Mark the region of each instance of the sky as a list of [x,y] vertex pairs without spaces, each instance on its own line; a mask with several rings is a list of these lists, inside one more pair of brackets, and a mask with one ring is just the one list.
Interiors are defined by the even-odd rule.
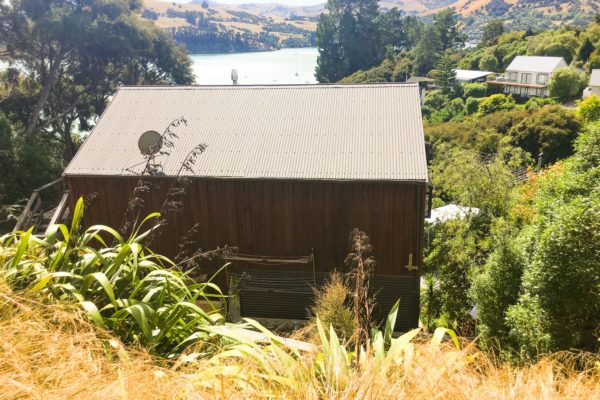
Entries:
[[[230,4],[235,4],[258,3],[277,3],[289,5],[294,6],[302,6],[319,4],[325,2],[325,0],[215,0],[219,3]],[[191,0],[175,0],[175,1],[183,3],[191,2]],[[171,2],[174,0],[162,0]]]

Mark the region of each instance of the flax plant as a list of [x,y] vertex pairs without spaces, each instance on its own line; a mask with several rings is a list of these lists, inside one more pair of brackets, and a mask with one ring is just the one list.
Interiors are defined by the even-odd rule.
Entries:
[[[166,357],[175,357],[191,344],[199,340],[208,339],[208,333],[199,329],[202,325],[213,325],[223,322],[223,317],[213,304],[212,300],[225,298],[218,287],[209,281],[200,283],[194,282],[168,258],[154,253],[142,244],[156,227],[144,228],[160,217],[158,213],[149,214],[139,225],[135,226],[129,238],[124,238],[115,230],[107,226],[97,225],[82,231],[80,225],[83,214],[83,202],[80,198],[75,208],[73,220],[70,227],[63,225],[53,225],[46,236],[32,235],[32,229],[0,237],[0,275],[15,290],[38,294],[50,300],[66,300],[76,302],[95,324],[112,332],[126,342],[139,344],[151,349],[152,353]],[[207,301],[210,308],[206,311],[197,304],[201,300]],[[112,241],[116,245],[108,246]]]

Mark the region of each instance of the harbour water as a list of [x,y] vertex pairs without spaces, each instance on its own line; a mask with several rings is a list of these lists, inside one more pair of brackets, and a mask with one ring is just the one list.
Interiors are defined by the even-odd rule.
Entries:
[[193,62],[193,70],[196,76],[196,83],[203,85],[231,85],[231,71],[235,68],[238,72],[238,81],[239,85],[250,84],[313,84],[317,83],[314,76],[318,52],[317,48],[288,48],[269,52],[232,53],[218,54],[194,54],[190,55]]

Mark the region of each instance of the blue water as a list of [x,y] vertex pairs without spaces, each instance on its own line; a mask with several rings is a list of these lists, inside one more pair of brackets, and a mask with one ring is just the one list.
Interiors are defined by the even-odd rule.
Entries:
[[190,55],[193,62],[193,70],[196,76],[196,84],[209,85],[231,84],[231,69],[238,69],[238,83],[242,85],[247,84],[313,84],[317,82],[314,76],[318,52],[317,48],[297,48],[295,49],[284,49],[268,52],[209,54],[194,54]]

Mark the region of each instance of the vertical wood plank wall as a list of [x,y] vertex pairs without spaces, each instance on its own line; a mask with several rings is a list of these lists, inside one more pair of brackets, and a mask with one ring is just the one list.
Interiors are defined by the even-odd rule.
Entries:
[[[195,238],[202,249],[209,250],[227,245],[239,247],[239,253],[274,256],[307,256],[314,248],[316,271],[324,272],[334,269],[343,270],[343,262],[348,251],[348,239],[351,229],[356,227],[366,232],[371,239],[377,264],[376,273],[384,275],[418,275],[405,269],[409,253],[413,254],[414,265],[422,266],[425,184],[385,182],[354,182],[273,180],[193,179],[186,188],[183,209],[170,223],[155,249],[171,257],[177,253],[182,236],[197,222],[200,226]],[[118,228],[122,222],[127,203],[137,182],[137,177],[67,177],[72,203],[79,197],[95,196],[86,211],[85,224],[105,224]],[[159,210],[164,200],[172,181],[166,178],[154,178],[148,202],[148,212]]]

